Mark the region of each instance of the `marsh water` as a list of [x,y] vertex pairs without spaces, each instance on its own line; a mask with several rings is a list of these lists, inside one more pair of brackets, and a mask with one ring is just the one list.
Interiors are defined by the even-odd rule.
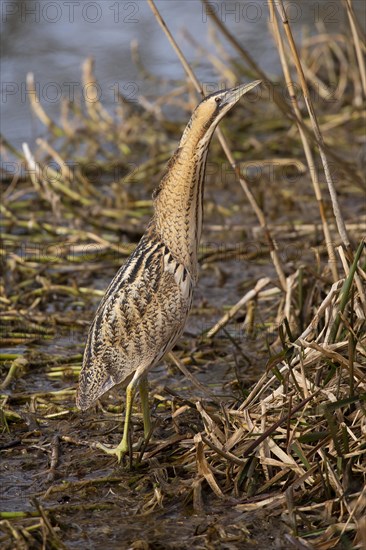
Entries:
[[[1,61],[2,101],[1,131],[11,143],[18,147],[25,141],[32,143],[42,134],[43,128],[29,110],[26,77],[28,72],[33,72],[41,103],[52,118],[59,118],[61,97],[71,101],[94,91],[83,88],[81,80],[81,64],[90,55],[95,59],[98,83],[97,96],[113,112],[118,91],[131,101],[138,101],[141,95],[155,99],[163,89],[162,83],[174,79],[185,80],[183,69],[169,43],[163,34],[146,2],[142,1],[101,0],[94,2],[51,2],[47,0],[3,0],[1,4],[2,16],[1,41],[2,57]],[[174,0],[158,0],[156,4],[170,29],[179,42],[189,62],[194,64],[196,73],[206,89],[214,91],[227,86],[226,79],[218,77],[209,60],[209,55],[218,55],[219,51],[216,47],[218,37],[213,35],[208,12],[213,10],[260,66],[271,76],[280,75],[280,63],[268,30],[269,16],[266,0],[211,2],[204,6],[197,0],[186,2]],[[340,1],[316,1],[298,0],[290,3],[288,14],[298,39],[319,29],[335,32],[344,25],[346,18]],[[354,0],[353,5],[361,23],[364,18],[366,4],[361,0]],[[149,79],[131,54],[131,44],[137,45],[142,66],[153,78]],[[228,45],[228,54],[237,57],[237,53]]]

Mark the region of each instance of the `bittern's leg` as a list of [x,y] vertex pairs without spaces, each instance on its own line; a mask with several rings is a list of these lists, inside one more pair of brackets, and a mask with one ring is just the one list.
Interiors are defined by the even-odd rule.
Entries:
[[113,448],[108,447],[100,443],[96,443],[96,448],[100,449],[108,454],[117,455],[118,464],[120,462],[122,457],[128,452],[128,437],[131,414],[133,401],[136,390],[137,380],[133,379],[127,387],[126,390],[126,395],[125,418],[123,436],[121,441],[117,447]]
[[150,432],[151,425],[150,416],[150,412],[148,396],[148,382],[147,375],[143,375],[139,382],[139,391],[141,400],[141,404],[143,416],[144,432],[145,440]]

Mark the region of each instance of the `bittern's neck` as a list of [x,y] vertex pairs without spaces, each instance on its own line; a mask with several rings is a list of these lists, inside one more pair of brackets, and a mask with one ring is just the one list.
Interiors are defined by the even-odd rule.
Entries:
[[155,229],[177,260],[185,265],[194,280],[197,276],[197,255],[202,226],[204,180],[208,148],[213,131],[205,132],[203,128],[193,126],[190,121],[185,131],[178,148],[170,160],[166,171],[156,192],[154,204],[155,209],[154,218]]

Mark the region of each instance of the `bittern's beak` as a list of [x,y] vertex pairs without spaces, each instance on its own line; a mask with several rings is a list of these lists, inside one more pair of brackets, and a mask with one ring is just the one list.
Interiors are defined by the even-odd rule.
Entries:
[[222,98],[220,105],[221,108],[230,104],[234,104],[238,101],[240,97],[248,92],[263,82],[261,80],[257,80],[247,84],[240,85],[227,91],[225,95]]

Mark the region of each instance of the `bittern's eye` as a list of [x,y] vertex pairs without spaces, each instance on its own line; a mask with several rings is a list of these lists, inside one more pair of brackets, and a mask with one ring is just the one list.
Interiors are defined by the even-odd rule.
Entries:
[[221,97],[216,97],[215,100],[217,104],[220,104],[221,102]]

